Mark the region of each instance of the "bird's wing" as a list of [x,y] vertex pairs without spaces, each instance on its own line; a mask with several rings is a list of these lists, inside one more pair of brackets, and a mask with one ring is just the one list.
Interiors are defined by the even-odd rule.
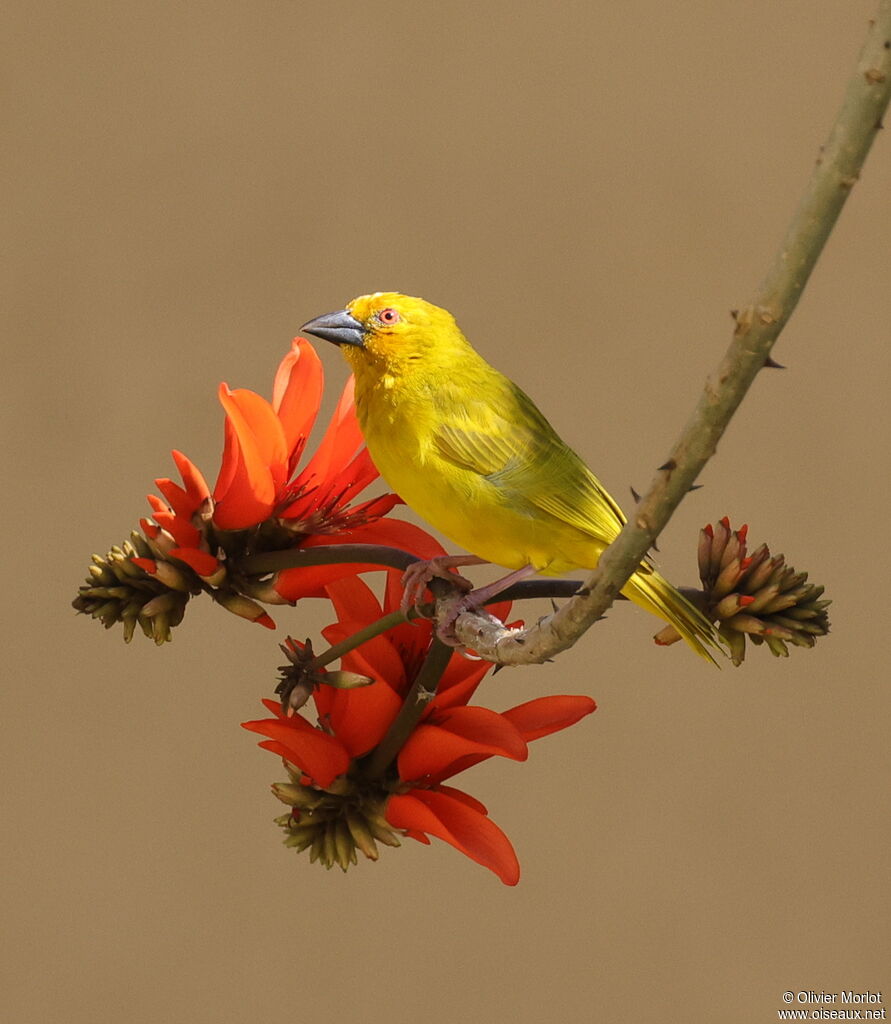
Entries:
[[505,386],[494,396],[486,393],[469,406],[465,405],[461,417],[451,416],[440,422],[435,431],[434,446],[438,455],[455,466],[486,478],[508,501],[532,506],[608,544],[617,536],[625,520],[621,509],[583,462],[559,437],[528,396],[503,377]]

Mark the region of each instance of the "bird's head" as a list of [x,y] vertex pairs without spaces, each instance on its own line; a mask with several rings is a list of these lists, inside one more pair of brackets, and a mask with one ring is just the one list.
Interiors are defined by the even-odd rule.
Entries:
[[401,374],[444,365],[469,347],[450,313],[420,298],[408,296],[395,292],[382,292],[357,297],[343,309],[317,317],[303,325],[302,331],[339,345],[358,378],[366,372]]

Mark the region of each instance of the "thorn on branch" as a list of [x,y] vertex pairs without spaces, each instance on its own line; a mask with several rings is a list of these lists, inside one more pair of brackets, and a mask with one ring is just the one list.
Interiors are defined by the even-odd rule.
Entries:
[[736,324],[736,328],[734,332],[735,336],[740,336],[746,334],[752,326],[753,318],[753,311],[751,307],[748,307],[743,310],[737,311],[734,317]]
[[787,367],[783,364],[781,364],[773,359],[769,354],[765,359],[764,364],[763,364],[765,368],[771,368],[784,369]]
[[670,459],[660,466],[658,468],[659,471],[664,471],[671,472],[678,466],[674,458],[670,458]]

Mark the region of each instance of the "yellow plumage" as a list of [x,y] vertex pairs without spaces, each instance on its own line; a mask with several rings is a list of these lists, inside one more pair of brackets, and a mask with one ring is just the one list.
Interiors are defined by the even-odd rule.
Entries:
[[[623,512],[580,458],[563,442],[531,400],[514,383],[483,360],[465,338],[450,313],[423,300],[394,293],[380,293],[355,298],[344,310],[309,322],[304,329],[339,344],[356,378],[356,409],[369,451],[386,482],[425,520],[478,558],[515,570],[530,565],[542,574],[557,575],[576,568],[594,569],[605,547],[618,535],[625,521]],[[708,648],[715,646],[713,626],[669,583],[646,562],[621,591],[627,598],[673,625],[695,651],[712,661]]]

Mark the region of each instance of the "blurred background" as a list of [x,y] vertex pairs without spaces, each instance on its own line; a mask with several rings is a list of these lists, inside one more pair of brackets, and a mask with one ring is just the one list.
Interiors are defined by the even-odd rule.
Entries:
[[[300,324],[364,292],[396,288],[449,307],[479,350],[523,386],[623,504],[649,484],[731,336],[729,311],[747,302],[774,253],[838,107],[874,9],[871,0],[688,3],[494,0],[138,4],[119,2],[12,4],[5,16],[6,226],[3,434],[4,613],[3,1004],[15,1024],[184,1021],[196,1024],[290,1017],[372,1021],[722,1021],[738,1024],[775,1020],[784,990],[889,990],[889,697],[881,591],[887,576],[889,342],[891,327],[887,226],[891,217],[891,148],[881,136],[775,357],[789,369],[761,374],[703,477],[660,540],[660,567],[677,582],[694,583],[697,529],[725,514],[829,588],[833,635],[784,661],[756,649],[741,669],[712,670],[682,647],[653,647],[654,620],[623,604],[555,664],[500,673],[479,695],[498,710],[547,693],[590,693],[600,710],[569,731],[534,745],[527,765],[491,760],[466,779],[516,845],[524,875],[514,890],[445,845],[408,844],[346,874],[327,872],[281,846],[269,785],[282,771],[239,726],[273,689],[283,635],[314,636],[332,617],[320,601],[277,612],[277,637],[196,600],[170,646],[123,642],[69,608],[93,551],[104,552],[137,525],[154,478],[174,473],[168,450],[181,447],[214,480],[222,445],[218,381],[269,393],[274,369]],[[323,346],[329,411],[347,375],[337,350]]]

